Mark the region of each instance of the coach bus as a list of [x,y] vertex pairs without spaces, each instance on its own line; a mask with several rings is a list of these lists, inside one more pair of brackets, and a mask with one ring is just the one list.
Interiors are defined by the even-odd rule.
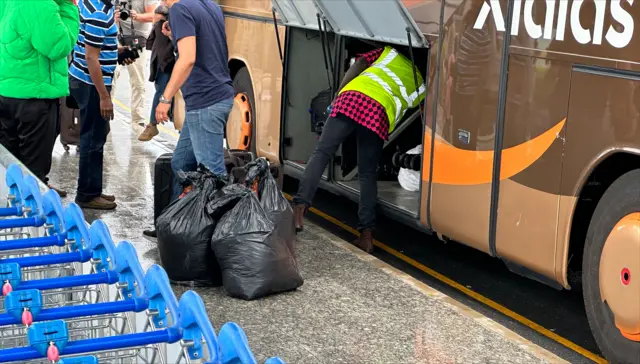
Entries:
[[[285,174],[299,179],[319,137],[310,123],[309,105],[318,95],[335,94],[340,79],[355,54],[385,45],[412,51],[415,64],[425,76],[427,91],[423,110],[409,110],[385,144],[378,183],[380,209],[394,219],[477,249],[502,260],[513,272],[562,290],[581,285],[591,330],[605,358],[615,363],[640,363],[640,81],[640,34],[636,35],[634,22],[640,19],[640,1],[628,0],[268,0],[218,0],[225,13],[231,71],[237,95],[227,129],[228,144],[233,148],[249,149],[283,167]],[[321,188],[357,201],[358,189],[356,150],[345,142],[322,176]],[[418,191],[405,190],[398,185],[396,155],[421,145],[423,156],[415,169],[420,176]]]

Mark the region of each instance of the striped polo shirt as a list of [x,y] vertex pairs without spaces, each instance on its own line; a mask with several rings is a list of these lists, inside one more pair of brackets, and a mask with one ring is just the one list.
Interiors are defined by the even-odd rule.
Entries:
[[77,43],[74,48],[72,64],[69,68],[69,74],[73,77],[88,84],[94,84],[90,76],[85,57],[85,49],[86,45],[100,49],[99,60],[105,85],[110,87],[117,63],[118,54],[117,27],[114,16],[114,8],[110,0],[79,0],[80,22],[80,31]]

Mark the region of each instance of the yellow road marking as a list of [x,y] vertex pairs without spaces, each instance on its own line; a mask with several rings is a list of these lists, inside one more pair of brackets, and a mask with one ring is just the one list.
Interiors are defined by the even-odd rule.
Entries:
[[[608,363],[606,359],[549,330],[527,318],[474,291],[464,286],[392,248],[374,239],[374,245],[397,258],[414,267],[426,274],[472,298],[514,320],[524,325],[538,333],[597,363],[603,364]],[[348,232],[359,237],[359,232],[354,228],[315,208],[311,207],[309,211]],[[180,134],[175,131],[158,124],[158,128],[162,131],[177,138]],[[119,101],[115,99],[113,102],[130,113],[131,109]],[[289,201],[293,198],[290,195],[284,194]]]
[[[480,302],[487,306],[522,324],[542,335],[597,363],[608,363],[606,359],[549,330],[525,317],[476,292],[464,286],[394,249],[374,239],[374,245],[397,258],[414,267],[443,283]],[[359,237],[359,232],[354,228],[315,208],[311,207],[309,211],[333,224],[354,235]],[[292,200],[291,195],[285,194],[285,196],[288,200]]]
[[[157,124],[157,126],[159,130],[176,138],[176,140],[179,136],[179,133],[174,130],[168,128],[163,126],[162,124]],[[114,98],[113,97],[113,102],[121,108],[128,112],[131,112],[131,109],[127,106],[118,100]],[[147,124],[149,121],[149,119],[146,119]]]

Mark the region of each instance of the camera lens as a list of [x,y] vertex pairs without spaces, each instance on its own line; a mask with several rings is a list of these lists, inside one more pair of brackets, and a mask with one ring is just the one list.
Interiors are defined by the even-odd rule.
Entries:
[[125,9],[120,11],[120,19],[123,20],[127,20],[130,16],[130,14],[128,10]]

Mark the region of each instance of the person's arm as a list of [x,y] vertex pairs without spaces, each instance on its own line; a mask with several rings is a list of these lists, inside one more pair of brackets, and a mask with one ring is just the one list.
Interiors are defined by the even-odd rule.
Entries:
[[363,72],[375,62],[379,58],[382,53],[384,49],[380,48],[363,54],[358,55],[355,63],[348,69],[343,78],[338,90],[342,90],[345,86]]
[[46,1],[40,1],[33,5],[25,7],[26,12],[24,16],[33,17],[33,26],[31,40],[32,46],[41,54],[54,61],[65,59],[71,52],[78,38],[79,30],[79,12],[72,0],[50,0]]
[[172,99],[188,78],[194,66],[196,58],[196,40],[195,36],[189,36],[178,40],[178,50],[179,56],[174,66],[169,83],[167,85],[163,94],[164,98],[168,100]]
[[164,98],[170,101],[175,95],[190,75],[196,60],[196,30],[195,21],[187,9],[178,2],[171,7],[169,19],[171,30],[171,36],[176,39],[179,56],[174,66],[169,83],[167,85],[163,94]]
[[[153,1],[147,1],[145,7],[145,12],[141,14],[138,13],[134,11],[132,11],[132,18],[136,21],[142,23],[149,23],[153,22],[154,18],[154,12],[157,6],[158,6],[157,2]],[[150,5],[147,3],[151,3]]]
[[94,47],[86,43],[85,52],[85,57],[87,65],[91,79],[97,90],[101,98],[108,98],[109,94],[105,85],[103,76],[101,66],[99,62],[100,48]]

